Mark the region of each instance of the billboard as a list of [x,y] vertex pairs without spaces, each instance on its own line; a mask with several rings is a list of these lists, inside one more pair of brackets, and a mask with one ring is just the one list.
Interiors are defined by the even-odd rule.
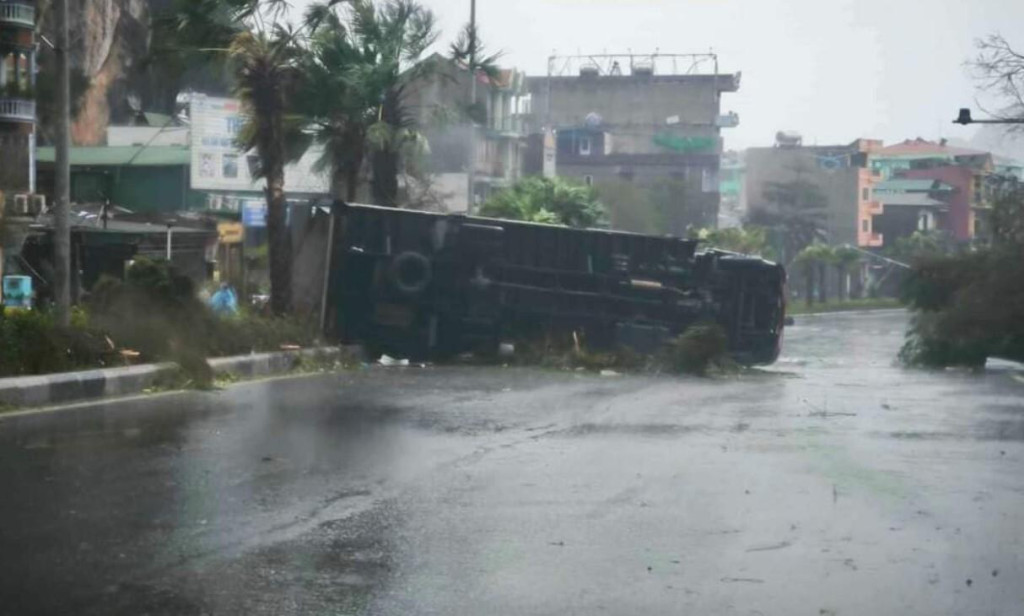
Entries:
[[[262,180],[254,180],[251,174],[252,169],[258,168],[258,160],[252,152],[246,153],[237,149],[235,143],[245,119],[239,101],[232,99],[193,95],[190,102],[191,138],[191,187],[196,190],[216,190],[240,192],[262,192],[264,184]],[[329,181],[326,174],[313,172],[314,164],[323,152],[317,148],[311,148],[296,163],[285,166],[285,190],[294,193],[326,194],[329,190]]]

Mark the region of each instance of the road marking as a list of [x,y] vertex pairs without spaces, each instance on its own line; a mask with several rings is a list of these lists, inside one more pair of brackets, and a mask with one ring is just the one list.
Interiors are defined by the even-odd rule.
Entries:
[[299,372],[280,375],[272,375],[227,383],[209,390],[191,389],[177,389],[147,393],[143,393],[94,399],[62,404],[51,405],[0,412],[0,425],[6,419],[10,419],[41,414],[75,410],[101,405],[111,405],[137,402],[143,400],[150,400],[177,395],[190,394],[217,394],[238,387],[280,380],[336,374],[338,372]]

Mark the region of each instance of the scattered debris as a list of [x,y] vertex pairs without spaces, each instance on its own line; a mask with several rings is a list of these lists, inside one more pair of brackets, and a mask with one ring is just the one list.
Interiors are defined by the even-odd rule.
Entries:
[[998,569],[994,569],[992,572],[992,577],[997,577],[999,573],[999,571]]
[[966,585],[969,587],[971,587],[973,583],[972,579],[968,578],[966,581]]
[[755,547],[747,549],[746,552],[757,552],[770,551],[782,549],[787,548],[792,546],[792,543],[789,541],[783,541],[776,544],[771,544],[771,545]]
[[548,545],[553,546],[562,547],[566,546],[565,545],[564,541],[559,541],[555,542],[549,542]]
[[620,373],[610,369],[602,369],[599,374],[603,377],[614,377],[621,376]]
[[755,578],[743,578],[723,577],[720,582],[731,583],[755,583],[760,584],[764,583],[764,580]]
[[398,359],[391,357],[387,354],[383,354],[378,361],[379,365],[390,367],[407,367],[410,363],[408,359]]
[[854,417],[858,415],[856,413],[838,412],[831,412],[827,410],[827,405],[823,408],[817,406],[805,399],[800,400],[814,411],[808,413],[808,417],[819,417],[824,418],[841,416]]

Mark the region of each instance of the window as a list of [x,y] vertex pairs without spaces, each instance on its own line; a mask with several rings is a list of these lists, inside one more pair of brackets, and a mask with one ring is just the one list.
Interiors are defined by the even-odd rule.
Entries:
[[862,232],[867,233],[870,231],[870,224],[868,219],[864,219],[863,218],[861,228],[862,226]]
[[863,188],[862,189],[862,201],[869,201],[870,199],[870,188],[866,187],[865,187]]
[[583,179],[586,186],[592,186],[593,184],[593,176],[591,175],[585,175]]
[[578,150],[579,155],[584,156],[591,156],[591,140],[589,136],[587,137],[581,137],[579,141]]
[[224,178],[233,179],[238,177],[238,155],[234,154],[222,154],[222,175]]

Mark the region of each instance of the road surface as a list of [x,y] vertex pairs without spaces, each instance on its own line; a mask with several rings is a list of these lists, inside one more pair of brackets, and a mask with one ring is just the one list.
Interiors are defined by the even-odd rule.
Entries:
[[471,367],[362,369],[339,374],[242,384],[217,393],[185,393],[0,419],[0,614],[382,614],[767,614],[1021,614],[1024,606],[1024,378],[1010,366],[982,373],[905,371],[893,365],[907,317],[901,312],[801,317],[788,332],[785,355],[771,370],[735,378],[608,377],[538,370]]

